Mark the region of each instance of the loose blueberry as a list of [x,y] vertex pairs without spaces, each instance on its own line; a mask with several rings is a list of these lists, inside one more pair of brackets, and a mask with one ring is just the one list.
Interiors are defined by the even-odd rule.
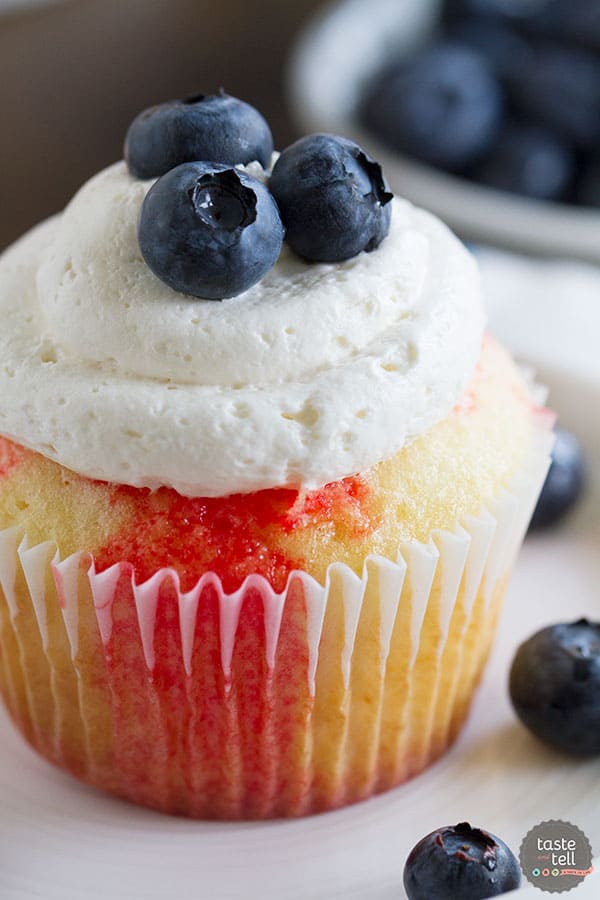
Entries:
[[265,169],[269,165],[273,149],[273,139],[267,122],[255,108],[236,98],[222,94],[211,96],[201,95],[184,100],[175,100],[145,110],[133,121],[126,135],[124,154],[131,174],[144,180],[160,176],[182,163],[197,161],[213,161],[234,166],[258,160]]
[[600,139],[600,61],[595,56],[580,49],[552,44],[545,44],[538,47],[523,72],[519,90],[514,93],[513,102],[530,121],[555,131],[565,139],[584,149],[594,149]]
[[384,71],[367,92],[361,111],[362,122],[376,135],[392,148],[435,166],[457,173],[477,163],[493,145],[500,131],[503,115],[503,100],[501,88],[484,56],[462,45],[449,42],[432,46],[413,60]]
[[538,738],[551,746],[576,756],[588,756],[600,754],[600,624],[582,619],[570,624],[559,624],[541,630],[519,647],[511,667],[509,684],[510,696],[516,712],[523,724]]
[[585,206],[596,207],[600,207],[600,157],[596,157],[589,161],[581,173],[577,187],[576,196],[579,203]]
[[324,134],[314,134],[301,139],[284,150],[274,167],[270,181],[270,188],[278,204],[286,231],[286,241],[299,256],[311,261],[334,262],[352,258],[362,251],[371,251],[378,247],[389,231],[392,197],[378,163],[371,159],[360,146],[345,138]]
[[564,197],[575,173],[575,155],[567,144],[548,130],[526,125],[514,125],[505,129],[496,147],[475,172],[476,179],[498,189],[516,193],[537,199],[558,201]]
[[143,257],[150,268],[160,279],[176,291],[205,299],[218,300],[237,295],[251,287],[275,264],[282,246],[283,228],[277,207],[270,193],[262,183],[239,170],[213,163],[196,162],[182,164],[161,177],[149,191],[143,203],[138,232],[139,242]]
[[560,428],[556,430],[556,439],[552,454],[552,462],[543,488],[531,521],[530,530],[542,529],[556,524],[574,507],[581,495],[585,481],[585,465],[583,452],[580,444],[572,433]]
[[519,865],[514,855],[503,841],[491,834],[471,826],[467,822],[437,830],[424,837],[413,849],[409,855],[404,870],[404,885],[409,900],[481,900],[503,894],[519,887],[521,879]]

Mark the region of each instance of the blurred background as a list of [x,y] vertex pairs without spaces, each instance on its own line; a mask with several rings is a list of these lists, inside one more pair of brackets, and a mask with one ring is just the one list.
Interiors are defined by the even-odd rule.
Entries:
[[600,0],[253,0],[0,0],[0,250],[39,220],[60,209],[87,177],[121,156],[125,128],[141,109],[164,100],[223,88],[257,106],[269,120],[279,149],[305,131],[327,130],[354,136],[382,161],[393,190],[442,216],[464,239],[540,254],[578,258],[600,263]]
[[270,121],[277,147],[287,143],[295,133],[284,97],[282,71],[292,43],[302,23],[321,3],[317,0],[252,0],[217,0],[49,0],[0,0],[0,249],[38,221],[63,207],[72,194],[92,173],[121,157],[124,134],[132,118],[143,108],[166,99],[224,88],[256,105]]

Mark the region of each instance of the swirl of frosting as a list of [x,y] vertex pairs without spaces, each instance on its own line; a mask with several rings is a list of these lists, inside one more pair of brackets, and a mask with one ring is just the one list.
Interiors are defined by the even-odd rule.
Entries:
[[[0,338],[0,432],[85,476],[141,487],[169,486],[188,496],[218,496],[279,486],[313,488],[364,469],[391,455],[446,416],[464,392],[479,357],[484,322],[477,268],[471,256],[441,221],[401,200],[394,200],[390,233],[377,250],[338,264],[307,264],[285,249],[273,270],[245,294],[221,302],[203,301],[175,293],[156,278],[143,261],[137,241],[137,224],[142,201],[152,182],[136,181],[120,162],[88,181],[60,216],[39,227],[6,252],[0,261],[0,303],[4,324]],[[257,163],[246,170],[266,178]]]

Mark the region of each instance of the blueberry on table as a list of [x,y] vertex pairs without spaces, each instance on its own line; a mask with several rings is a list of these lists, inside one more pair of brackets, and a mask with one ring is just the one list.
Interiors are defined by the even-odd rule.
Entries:
[[567,143],[548,130],[526,125],[516,124],[505,129],[492,153],[487,157],[474,173],[476,179],[497,189],[516,193],[537,199],[557,201],[564,197],[574,176],[576,166],[574,153]]
[[251,287],[275,264],[282,247],[283,228],[277,207],[270,193],[262,183],[239,170],[208,162],[184,163],[158,179],[147,194],[142,207],[138,230],[139,245],[146,262],[155,275],[176,291],[211,300],[219,300],[237,295]]
[[425,837],[415,846],[409,855],[404,870],[404,886],[409,900],[482,900],[504,894],[519,887],[521,879],[519,865],[514,855],[503,841],[491,834],[463,823],[438,829]]
[[391,194],[378,163],[371,159],[360,146],[348,139],[326,134],[314,134],[302,138],[284,150],[274,166],[270,181],[270,188],[279,207],[286,232],[286,241],[298,255],[310,261],[337,262],[356,256],[360,251],[373,251],[388,234],[391,216]]
[[583,150],[594,149],[600,139],[600,60],[592,54],[581,49],[549,43],[537,46],[534,54],[523,72],[519,90],[514,93],[513,102],[523,116],[531,122],[550,128]]
[[246,164],[256,160],[264,167],[269,166],[273,148],[273,138],[267,122],[255,108],[241,100],[222,93],[218,95],[200,95],[184,100],[171,101],[148,109],[139,114],[129,127],[125,141],[124,156],[131,174],[142,179],[157,178],[183,162],[212,161],[230,165]]
[[500,85],[483,55],[461,44],[445,42],[432,46],[412,60],[393,66],[382,72],[366,92],[360,113],[364,123],[374,134],[393,149],[448,171],[459,172],[477,163],[493,145],[500,132],[503,118],[503,97]]
[[558,624],[539,631],[519,647],[513,661],[510,673],[509,686],[511,701],[520,720],[531,732],[548,745],[576,756],[600,755],[600,624],[582,619],[570,624]]
[[551,465],[531,521],[530,530],[539,530],[556,524],[573,508],[580,497],[585,483],[585,466],[583,452],[580,444],[572,433],[558,427],[551,459]]

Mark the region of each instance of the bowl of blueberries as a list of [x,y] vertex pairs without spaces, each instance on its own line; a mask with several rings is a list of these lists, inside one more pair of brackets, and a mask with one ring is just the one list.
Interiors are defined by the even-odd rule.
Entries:
[[600,4],[592,0],[369,0],[346,0],[328,7],[303,31],[289,67],[292,106],[301,125],[310,129],[349,134],[381,159],[393,189],[439,215],[464,237],[524,251],[600,261]]

